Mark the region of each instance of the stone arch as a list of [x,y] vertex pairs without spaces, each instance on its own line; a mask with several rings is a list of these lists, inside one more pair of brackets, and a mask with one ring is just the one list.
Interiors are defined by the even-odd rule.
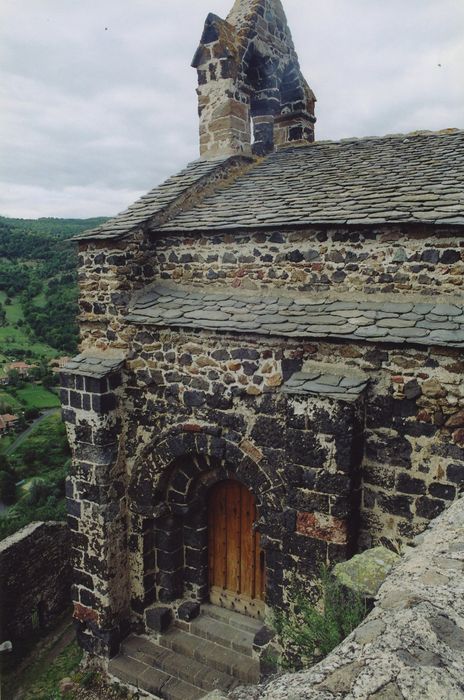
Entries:
[[[185,499],[197,475],[205,470],[205,464],[217,464],[228,470],[254,492],[260,504],[266,494],[266,501],[277,501],[284,486],[280,476],[268,468],[264,459],[254,459],[251,455],[250,444],[247,451],[240,445],[225,438],[216,426],[202,426],[183,424],[171,429],[165,434],[151,441],[143,451],[141,456],[135,466],[129,488],[130,507],[132,511],[150,517],[156,517],[160,513],[165,512],[169,506],[167,495],[169,490],[179,494],[177,504],[174,496],[170,501],[171,505],[182,509],[187,507]],[[196,456],[203,459],[200,467],[200,462],[188,459]],[[184,466],[179,469],[179,460],[185,460]]]
[[[142,522],[138,547],[145,586],[143,602],[137,611],[155,602],[166,604],[186,598],[202,603],[208,596],[207,508],[207,497],[210,487],[217,482],[232,479],[238,480],[252,492],[256,498],[258,517],[256,526],[261,535],[263,549],[269,548],[277,550],[269,556],[274,568],[281,569],[276,525],[285,506],[284,485],[279,475],[270,470],[259,453],[253,458],[251,444],[238,445],[221,435],[216,426],[179,425],[148,444],[135,468],[129,489],[130,509]],[[272,586],[273,578],[272,572],[267,578]]]

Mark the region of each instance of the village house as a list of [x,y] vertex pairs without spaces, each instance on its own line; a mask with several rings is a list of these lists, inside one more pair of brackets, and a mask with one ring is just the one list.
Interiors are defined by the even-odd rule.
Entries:
[[22,361],[16,361],[5,365],[1,368],[2,372],[0,375],[0,385],[8,386],[10,382],[9,372],[14,371],[18,372],[21,377],[25,379],[29,377],[30,372],[34,367],[34,365],[30,365]]
[[8,371],[17,370],[21,376],[28,377],[30,371],[34,366],[26,363],[22,361],[18,361],[8,364]]
[[315,140],[315,97],[301,71],[280,0],[237,0],[226,20],[209,14],[193,64],[197,71],[200,124],[200,157],[117,217],[78,237],[81,353],[62,370],[62,409],[73,451],[73,466],[67,487],[69,523],[73,539],[73,600],[79,643],[121,678],[162,697],[200,698],[209,689],[259,679],[273,633],[265,624],[273,610],[285,608],[293,582],[308,594],[319,571],[379,542],[395,550],[409,542],[456,497],[464,485],[464,295],[464,131],[452,130],[323,142]]
[[0,414],[0,434],[6,433],[13,429],[16,425],[18,421],[18,416],[10,414]]
[[16,361],[9,364],[6,368],[7,372],[13,371],[17,371],[22,378],[28,378],[32,369],[35,368],[35,365],[30,365],[22,361]]

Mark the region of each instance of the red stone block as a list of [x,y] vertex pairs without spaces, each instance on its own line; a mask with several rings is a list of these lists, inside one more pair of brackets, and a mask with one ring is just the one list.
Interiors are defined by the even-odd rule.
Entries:
[[300,534],[336,544],[346,544],[348,539],[347,526],[346,522],[335,517],[319,513],[298,512],[297,516],[296,531]]
[[193,433],[197,433],[202,432],[203,428],[198,424],[185,424],[181,427],[183,431]]
[[74,606],[73,618],[81,622],[92,622],[98,624],[99,620],[99,616],[97,611],[86,607],[78,603],[75,603]]

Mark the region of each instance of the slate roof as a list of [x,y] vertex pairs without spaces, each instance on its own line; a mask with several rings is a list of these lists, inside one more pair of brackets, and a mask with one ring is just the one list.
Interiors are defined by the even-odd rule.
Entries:
[[194,185],[212,174],[230,159],[198,160],[189,164],[180,172],[152,190],[138,200],[126,210],[99,226],[74,237],[74,240],[118,238],[125,236],[134,229],[164,212]]
[[97,379],[101,379],[115,371],[119,370],[122,366],[124,361],[120,358],[98,357],[85,354],[80,354],[70,360],[60,371],[66,374],[76,374]]
[[369,378],[364,376],[344,373],[335,374],[332,372],[325,371],[314,363],[312,371],[295,372],[284,384],[282,388],[283,393],[303,396],[314,395],[352,402],[355,401],[368,385]]
[[464,130],[449,130],[445,132],[419,132],[414,134],[344,140],[339,142],[322,142],[279,150],[258,162],[245,174],[241,175],[227,187],[208,196],[197,206],[182,212],[159,228],[163,231],[181,231],[249,228],[327,223],[340,224],[377,224],[403,222],[426,222],[434,224],[464,224]]
[[211,230],[316,224],[374,224],[408,222],[464,225],[464,130],[450,130],[443,132],[420,132],[412,134],[344,140],[339,142],[323,142],[282,149],[255,162],[224,187],[183,205],[182,200],[194,186],[214,181],[217,172],[226,172],[238,163],[249,164],[250,160],[239,156],[214,160],[197,160],[138,200],[126,210],[94,229],[75,236],[73,240],[110,239],[123,238],[139,226],[146,225],[152,230],[175,231]]
[[175,285],[161,285],[147,290],[132,302],[127,318],[129,322],[169,327],[179,327],[248,333],[263,335],[311,338],[340,338],[400,344],[440,345],[464,347],[464,304],[461,298],[445,303],[424,300],[420,301],[345,300],[341,301],[319,298],[275,296],[260,296],[256,293],[250,296],[227,290],[220,292],[207,289],[187,288]]

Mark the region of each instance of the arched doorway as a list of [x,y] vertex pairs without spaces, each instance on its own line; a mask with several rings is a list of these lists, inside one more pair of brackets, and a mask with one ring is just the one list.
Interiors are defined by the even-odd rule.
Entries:
[[265,568],[264,553],[261,549],[259,533],[255,532],[253,526],[256,519],[256,502],[252,493],[237,480],[229,479],[213,485],[208,494],[208,566],[210,597],[212,603],[255,617],[262,618],[264,613]]

